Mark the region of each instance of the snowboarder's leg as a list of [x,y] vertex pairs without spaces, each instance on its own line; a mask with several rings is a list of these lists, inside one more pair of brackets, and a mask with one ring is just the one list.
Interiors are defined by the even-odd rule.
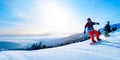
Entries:
[[97,42],[94,40],[94,34],[92,30],[91,32],[89,32],[90,37],[92,41],[92,43],[93,43]]
[[100,33],[96,30],[94,30],[94,32],[96,35],[96,39],[99,41],[101,41],[100,37],[99,39]]
[[106,30],[104,33],[105,38],[106,37],[109,37],[110,36]]

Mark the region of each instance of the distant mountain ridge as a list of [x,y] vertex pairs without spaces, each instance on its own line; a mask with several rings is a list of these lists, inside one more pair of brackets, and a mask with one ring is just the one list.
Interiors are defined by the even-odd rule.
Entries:
[[120,23],[115,24],[110,25],[111,27],[111,28],[116,26],[119,30],[120,28]]
[[[3,36],[1,37],[6,36],[44,36],[55,35],[50,33],[49,33],[46,33],[42,34],[0,34],[0,36]],[[112,27],[110,28],[117,27],[119,30],[120,28],[120,23],[115,24],[109,25]],[[98,30],[102,31],[100,32],[103,32],[103,29],[104,27]],[[69,34],[71,35],[70,32]],[[72,34],[73,34],[73,33],[72,32]]]

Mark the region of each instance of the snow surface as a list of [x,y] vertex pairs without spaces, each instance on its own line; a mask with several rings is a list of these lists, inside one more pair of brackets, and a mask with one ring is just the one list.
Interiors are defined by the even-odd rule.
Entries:
[[89,40],[82,42],[72,44],[64,46],[53,48],[45,49],[30,51],[19,51],[21,50],[17,51],[19,50],[5,51],[0,51],[0,60],[120,60],[120,51],[119,53],[120,49],[120,30],[117,31],[110,34],[112,36],[105,38],[107,37],[102,36],[100,37],[104,40],[103,41],[95,45],[89,45],[90,41],[91,40]]

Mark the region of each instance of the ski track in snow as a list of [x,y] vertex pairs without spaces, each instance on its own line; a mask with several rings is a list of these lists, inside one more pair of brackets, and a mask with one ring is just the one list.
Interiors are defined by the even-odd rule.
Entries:
[[114,60],[119,60],[119,58],[109,56],[103,55],[90,51],[81,50],[79,51],[78,49],[78,52],[83,53],[90,54],[91,56],[95,55],[93,56],[98,56],[108,58],[109,60],[113,59]]

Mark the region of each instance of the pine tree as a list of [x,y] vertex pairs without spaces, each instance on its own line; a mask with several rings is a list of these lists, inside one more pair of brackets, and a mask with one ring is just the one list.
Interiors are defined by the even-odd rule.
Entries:
[[[27,49],[35,50],[44,48],[43,47],[43,46],[41,42],[37,43],[35,43],[29,48]],[[44,47],[45,49],[45,46]]]
[[36,48],[36,44],[33,44],[31,47],[32,50],[35,50]]
[[47,48],[46,45],[43,45],[42,49],[43,48]]

